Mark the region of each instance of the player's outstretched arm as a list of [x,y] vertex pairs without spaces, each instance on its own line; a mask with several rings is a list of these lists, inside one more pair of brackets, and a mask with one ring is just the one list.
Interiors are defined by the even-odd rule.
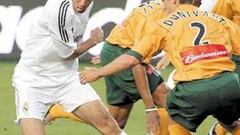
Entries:
[[139,60],[135,57],[127,54],[123,54],[110,63],[102,67],[97,69],[98,68],[90,68],[85,70],[81,72],[80,73],[79,75],[81,83],[83,84],[96,81],[97,80],[102,77],[103,77],[114,74],[129,68],[139,63]]

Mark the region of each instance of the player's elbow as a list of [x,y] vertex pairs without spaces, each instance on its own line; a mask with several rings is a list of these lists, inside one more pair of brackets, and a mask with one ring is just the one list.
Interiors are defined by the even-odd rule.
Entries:
[[71,55],[65,57],[61,57],[65,60],[73,60],[77,58],[79,56],[75,50]]
[[126,67],[132,67],[139,63],[140,62],[136,57],[126,54],[125,54],[121,57],[125,57],[123,58],[125,59],[123,63]]

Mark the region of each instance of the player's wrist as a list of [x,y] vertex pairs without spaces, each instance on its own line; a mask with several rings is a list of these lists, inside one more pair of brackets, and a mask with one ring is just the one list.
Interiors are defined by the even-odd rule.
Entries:
[[158,107],[154,105],[153,106],[146,108],[145,109],[146,114],[147,113],[155,111],[159,110],[158,109]]
[[103,76],[101,68],[98,68],[96,73],[98,78],[104,77],[104,74]]

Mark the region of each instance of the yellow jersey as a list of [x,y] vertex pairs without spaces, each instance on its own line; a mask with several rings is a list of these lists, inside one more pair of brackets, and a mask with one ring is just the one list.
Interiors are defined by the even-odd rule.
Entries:
[[235,23],[239,25],[240,25],[240,0],[218,0],[216,4],[212,10],[212,12],[226,17],[233,21]]
[[138,39],[141,39],[142,35],[144,35],[145,32],[148,27],[147,25],[158,20],[159,20],[164,17],[164,12],[162,7],[163,5],[161,4],[163,4],[161,0],[155,0],[145,3],[144,3],[133,10],[128,17],[124,20],[122,24],[120,25],[115,26],[111,31],[109,36],[107,37],[106,41],[107,41],[112,44],[118,45],[123,48],[132,48],[132,45],[133,47],[135,41],[138,41]]
[[238,26],[231,21],[224,17],[201,10],[191,5],[184,5],[179,6],[174,13],[171,14],[159,21],[154,24],[149,28],[149,32],[145,35],[143,37],[131,50],[139,54],[143,57],[143,60],[148,57],[150,57],[162,50],[165,50],[171,62],[174,66],[176,70],[174,77],[175,82],[182,82],[195,80],[212,77],[213,76],[224,71],[232,71],[236,68],[234,63],[231,61],[230,57],[232,52],[240,55],[240,34],[238,30]]

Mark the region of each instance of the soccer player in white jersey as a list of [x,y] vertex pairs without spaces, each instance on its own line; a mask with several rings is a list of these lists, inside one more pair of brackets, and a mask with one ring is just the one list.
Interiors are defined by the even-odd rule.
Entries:
[[72,113],[97,129],[101,133],[107,135],[124,135],[125,133],[121,131],[116,122],[105,108],[99,97],[90,85],[81,85],[78,76],[78,61],[77,57],[87,50],[103,40],[103,31],[99,28],[93,29],[89,39],[85,41],[81,41],[82,35],[83,35],[87,25],[90,11],[93,5],[94,0],[48,0],[37,20],[33,23],[25,46],[21,55],[21,58],[15,69],[13,77],[13,86],[15,89],[16,100],[17,120],[16,120],[19,124],[23,135],[45,135],[43,119],[51,104],[59,103],[63,106],[65,110]]

